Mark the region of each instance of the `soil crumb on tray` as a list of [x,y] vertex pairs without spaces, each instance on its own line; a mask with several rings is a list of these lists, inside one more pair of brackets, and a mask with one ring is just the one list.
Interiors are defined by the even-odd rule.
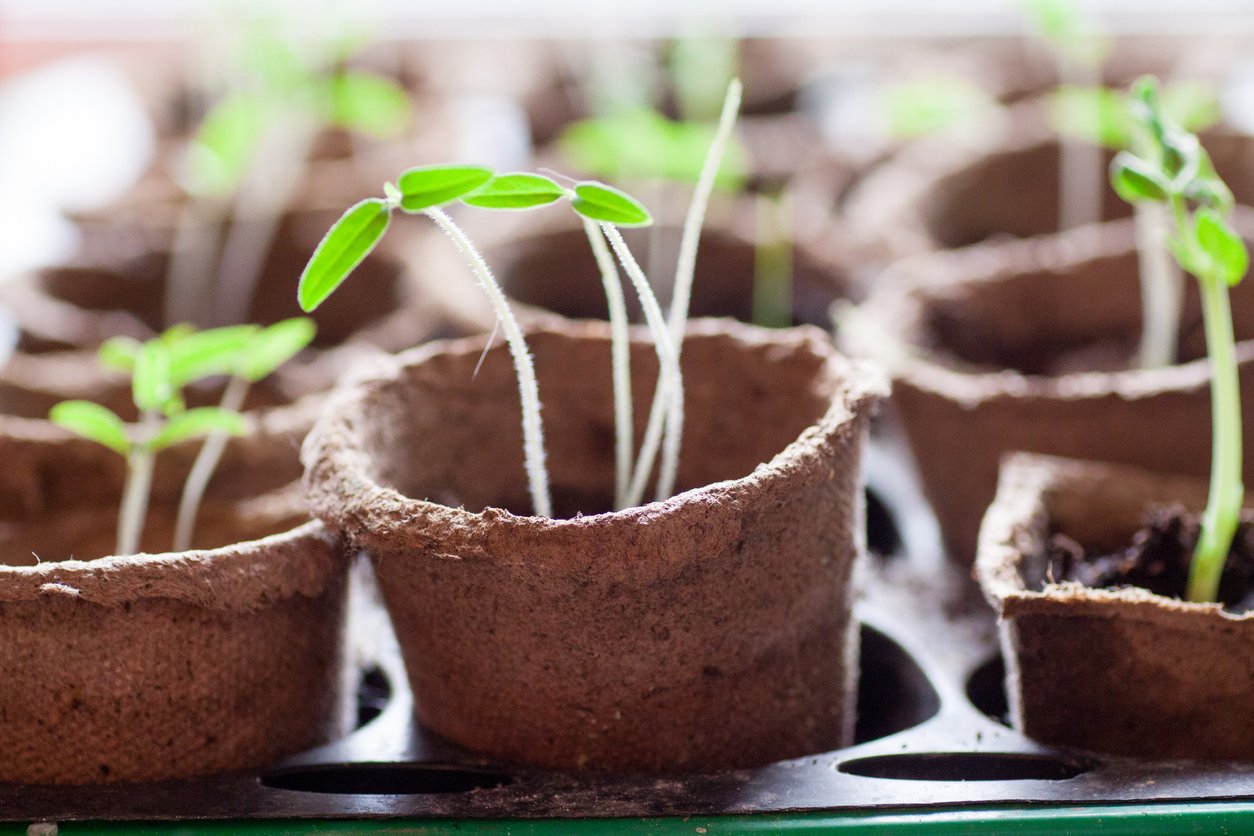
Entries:
[[[1183,598],[1194,547],[1199,535],[1201,514],[1187,514],[1180,506],[1158,506],[1147,511],[1145,524],[1137,531],[1128,547],[1116,553],[1106,553],[1086,547],[1063,533],[1054,533],[1048,542],[1047,577],[1056,582],[1073,581],[1092,588],[1142,587],[1165,597]],[[1239,613],[1254,610],[1254,512],[1243,512],[1221,580],[1219,598],[1226,609]]]

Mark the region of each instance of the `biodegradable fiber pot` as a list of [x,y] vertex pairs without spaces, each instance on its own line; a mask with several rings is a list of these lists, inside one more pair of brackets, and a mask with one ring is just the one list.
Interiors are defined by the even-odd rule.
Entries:
[[[691,324],[682,352],[686,377],[686,426],[677,497],[607,514],[614,470],[608,326],[591,321],[527,334],[539,375],[557,519],[530,517],[522,464],[518,394],[508,353],[500,346],[491,349],[476,376],[482,340],[436,344],[406,352],[381,376],[335,395],[305,444],[307,483],[315,513],[370,553],[398,634],[422,723],[450,740],[498,758],[551,766],[627,770],[713,769],[750,765],[835,748],[852,742],[857,631],[851,629],[851,569],[863,546],[859,459],[871,409],[886,391],[878,373],[837,356],[817,329],[767,331],[722,320]],[[652,346],[637,332],[631,355],[638,435],[657,379]]]
[[1254,760],[1254,726],[1249,722],[1254,696],[1254,612],[1235,615],[1214,604],[1187,603],[1137,588],[1101,589],[1047,581],[1045,551],[1049,537],[1056,532],[1112,552],[1128,544],[1150,505],[1179,502],[1195,513],[1205,505],[1205,482],[1110,465],[1019,454],[1005,460],[996,499],[984,519],[976,568],[983,592],[1000,614],[1001,641],[1007,664],[1007,689],[1016,728],[1041,741],[1136,757]]
[[[0,434],[0,594],[0,782],[63,784],[159,780],[262,765],[345,733],[349,709],[342,635],[349,554],[337,537],[307,516],[297,492],[290,490],[238,502],[218,498],[240,491],[220,485],[202,509],[197,551],[94,558],[112,553],[119,483],[110,452],[39,422],[4,419]],[[169,547],[174,507],[159,485],[142,547],[157,552]]]
[[[881,357],[892,370],[895,408],[910,441],[927,496],[937,515],[950,558],[967,565],[973,560],[981,516],[994,496],[1000,456],[1015,450],[1129,464],[1161,472],[1206,476],[1210,461],[1209,373],[1198,293],[1191,278],[1185,291],[1178,365],[1149,371],[1129,368],[1139,340],[1141,315],[1133,225],[1127,221],[1091,226],[1040,239],[993,244],[908,260],[887,273],[866,306],[842,324],[842,342],[853,353]],[[1254,416],[1254,281],[1235,286],[1231,295],[1244,414]],[[1246,450],[1246,470],[1254,463],[1254,445]],[[1237,228],[1249,230],[1249,218],[1241,217]]]

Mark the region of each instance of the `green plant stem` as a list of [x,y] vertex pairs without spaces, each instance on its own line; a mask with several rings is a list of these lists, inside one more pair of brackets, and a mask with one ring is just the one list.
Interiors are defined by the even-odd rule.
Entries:
[[630,337],[625,299],[620,276],[613,257],[595,223],[584,217],[582,223],[599,268],[606,298],[611,332],[611,349],[613,392],[615,419],[615,477],[614,510],[625,509],[631,478],[633,435],[633,412],[630,370]]
[[545,458],[545,449],[540,400],[533,359],[528,349],[521,329],[504,294],[488,266],[464,232],[438,207],[423,210],[452,240],[471,268],[479,284],[487,295],[501,324],[514,364],[520,392],[524,449],[524,461],[534,513],[538,516],[552,517],[552,507]]
[[[216,430],[205,438],[186,480],[178,509],[172,547],[175,552],[185,551],[191,548],[195,525],[200,507],[209,482],[230,439],[230,434]],[[236,412],[241,410],[251,383],[241,376],[232,377],[225,390],[219,405],[221,409]]]
[[[682,425],[683,407],[683,381],[679,358],[667,327],[666,319],[646,278],[616,227],[610,224],[601,224],[601,228],[632,283],[641,304],[647,326],[654,341],[659,363],[658,383],[628,494],[626,508],[642,503],[646,485],[663,438],[663,431],[677,413]],[[657,486],[657,499],[667,499],[673,489],[677,468],[678,450],[663,450]]]
[[757,240],[755,256],[752,310],[752,322],[767,327],[787,327],[792,324],[793,292],[792,240],[789,233],[790,223],[786,194],[782,190],[770,195],[759,195],[756,200],[757,216]]
[[154,412],[144,412],[140,423],[144,438],[130,450],[127,456],[127,475],[119,515],[115,553],[120,556],[133,554],[138,551],[148,505],[155,460],[155,456],[148,444],[160,427],[160,415]]
[[193,197],[186,201],[180,210],[170,260],[167,268],[163,324],[167,327],[180,323],[202,321],[204,311],[211,305],[213,267],[227,213],[227,202],[217,197]]
[[309,153],[317,133],[316,122],[309,118],[293,118],[286,125],[280,124],[270,133],[270,141],[262,143],[248,179],[237,193],[234,216],[226,237],[218,267],[216,291],[213,296],[213,323],[219,325],[239,324],[248,320],[256,289],[278,231],[284,210],[304,179]]
[[1199,277],[1202,293],[1204,324],[1211,366],[1212,429],[1213,433],[1211,475],[1208,503],[1202,517],[1202,528],[1190,568],[1187,595],[1189,601],[1213,601],[1217,599],[1221,575],[1239,520],[1244,491],[1242,480],[1242,425],[1239,376],[1235,356],[1235,345],[1227,284],[1218,276]]
[[1169,366],[1176,362],[1177,342],[1183,287],[1182,276],[1165,244],[1167,222],[1165,207],[1160,204],[1140,202],[1134,205],[1139,274],[1142,299],[1142,331],[1138,359],[1140,367],[1147,369]]

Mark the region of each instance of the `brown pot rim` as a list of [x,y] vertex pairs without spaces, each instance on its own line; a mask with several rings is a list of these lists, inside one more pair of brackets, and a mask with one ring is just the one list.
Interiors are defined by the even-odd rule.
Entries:
[[[1019,279],[1032,272],[1052,272],[1134,250],[1135,222],[1129,218],[1081,227],[1051,235],[1000,242],[991,242],[951,251],[924,254],[904,260],[885,271],[876,290],[861,308],[835,307],[833,313],[843,345],[857,355],[875,357],[887,366],[893,379],[906,382],[913,388],[960,401],[971,406],[1004,399],[1094,400],[1113,397],[1130,401],[1157,396],[1165,391],[1197,391],[1209,387],[1210,369],[1206,358],[1154,369],[1131,368],[1117,371],[1080,371],[1054,375],[1031,375],[1014,370],[965,367],[918,343],[928,294]],[[1239,366],[1254,362],[1254,339],[1237,342],[1236,357]],[[1240,213],[1238,226],[1254,228],[1254,214]]]
[[1020,452],[1003,456],[996,497],[982,521],[974,573],[986,598],[1004,620],[1026,614],[1048,614],[1060,616],[1101,616],[1141,622],[1178,623],[1183,619],[1199,623],[1218,622],[1254,625],[1254,610],[1239,614],[1226,611],[1219,603],[1195,603],[1159,595],[1142,588],[1094,589],[1075,582],[1047,583],[1041,591],[1028,588],[1021,571],[1026,543],[1040,542],[1051,517],[1051,495],[1086,485],[1095,502],[1101,502],[1102,485],[1123,485],[1130,481],[1152,480],[1153,492],[1145,497],[1145,502],[1165,502],[1176,496],[1191,510],[1200,510],[1206,498],[1206,483],[1192,478],[1151,473],[1140,468]]
[[[402,372],[443,354],[479,355],[484,349],[484,336],[433,342],[394,356],[374,377],[333,394],[302,448],[307,493],[313,513],[366,549],[396,550],[398,540],[453,542],[446,547],[451,553],[487,555],[495,532],[508,530],[516,536],[520,527],[536,537],[560,540],[577,531],[594,531],[608,521],[643,524],[700,512],[733,516],[739,498],[796,466],[794,461],[821,459],[821,448],[831,437],[853,431],[854,417],[888,395],[888,383],[876,366],[847,359],[836,352],[823,332],[811,326],[772,330],[723,319],[690,320],[687,333],[690,337],[728,335],[749,345],[773,344],[808,350],[839,371],[840,384],[826,413],[779,453],[747,475],[684,491],[670,498],[619,511],[561,519],[517,515],[490,506],[479,513],[407,497],[370,476],[369,457],[363,448],[360,420],[362,401],[370,391],[399,384]],[[608,340],[608,324],[596,321],[568,321],[564,323],[543,322],[528,328],[527,335],[546,333],[576,339],[589,337]]]

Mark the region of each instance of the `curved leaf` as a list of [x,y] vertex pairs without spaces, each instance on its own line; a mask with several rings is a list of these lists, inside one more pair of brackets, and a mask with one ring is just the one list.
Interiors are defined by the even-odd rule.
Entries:
[[177,398],[178,393],[172,382],[170,356],[168,347],[160,337],[143,343],[136,357],[132,380],[133,400],[141,412],[164,410]]
[[1248,251],[1242,239],[1231,229],[1223,218],[1211,209],[1203,207],[1197,210],[1194,221],[1196,238],[1199,245],[1209,258],[1215,270],[1228,285],[1237,285],[1244,276],[1249,265]]
[[371,198],[362,201],[350,208],[333,226],[319,244],[301,275],[298,287],[298,300],[302,309],[307,312],[314,310],[335,290],[373,249],[386,231],[390,222],[390,208],[385,200]]
[[240,413],[215,407],[200,407],[185,411],[171,417],[149,443],[148,448],[152,451],[158,451],[190,438],[201,437],[220,432],[232,435],[244,435],[247,431],[247,421]]
[[510,173],[495,176],[483,186],[461,199],[468,205],[486,209],[519,210],[534,208],[552,203],[562,198],[566,192],[556,181],[542,175],[527,173]]
[[594,221],[626,227],[649,226],[652,222],[652,217],[642,204],[622,191],[600,183],[585,181],[574,186],[575,197],[572,201],[572,207],[580,214]]
[[136,357],[141,349],[142,343],[134,338],[121,336],[108,339],[99,347],[98,356],[102,365],[122,372],[129,373],[133,372]]
[[179,388],[206,377],[232,373],[245,358],[244,352],[259,329],[256,325],[239,325],[209,329],[199,332],[191,332],[169,341],[170,377],[172,385]]
[[89,401],[75,400],[60,403],[54,406],[49,414],[49,420],[54,424],[124,455],[128,454],[130,446],[124,422],[115,414],[104,406]]
[[248,344],[235,373],[253,383],[263,379],[306,347],[315,336],[316,326],[311,318],[295,317],[258,330]]
[[478,189],[493,178],[493,170],[487,167],[474,165],[432,165],[412,168],[401,174],[396,184],[402,196],[400,205],[403,210],[414,213],[458,199]]
[[1140,158],[1127,152],[1120,152],[1112,161],[1110,171],[1111,184],[1122,199],[1130,203],[1146,200],[1153,201],[1164,201],[1167,197],[1167,185],[1162,175],[1149,164]]

